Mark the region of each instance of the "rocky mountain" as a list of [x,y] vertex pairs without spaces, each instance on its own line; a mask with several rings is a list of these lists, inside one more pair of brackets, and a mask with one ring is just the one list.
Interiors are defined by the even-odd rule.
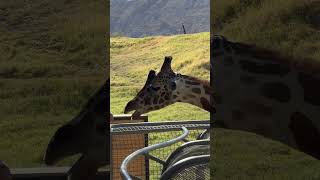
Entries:
[[132,37],[138,37],[156,35],[162,35],[179,34],[183,33],[182,23],[184,26],[187,33],[193,33],[210,31],[210,0],[110,0],[110,30],[112,35],[120,35]]

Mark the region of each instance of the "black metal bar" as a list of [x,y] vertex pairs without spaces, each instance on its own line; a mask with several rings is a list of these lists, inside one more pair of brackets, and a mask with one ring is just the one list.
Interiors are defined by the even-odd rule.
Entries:
[[[150,168],[149,159],[147,158],[145,158],[145,166],[146,176],[146,180],[149,180],[150,178]],[[149,134],[145,134],[145,147],[148,147],[149,145]],[[145,122],[148,122],[148,115],[147,118],[146,117]]]
[[184,25],[182,23],[182,27],[183,29],[185,35],[186,33],[186,31]]
[[210,120],[184,120],[180,121],[170,121],[154,122],[148,122],[132,123],[128,123],[116,124],[112,125],[112,128],[120,127],[127,126],[125,127],[134,126],[142,125],[145,126],[152,126],[167,125],[171,125],[188,124],[209,124],[210,122]]
[[165,164],[165,161],[162,160],[154,156],[149,154],[150,153],[147,153],[143,155],[149,159],[153,160],[163,165]]

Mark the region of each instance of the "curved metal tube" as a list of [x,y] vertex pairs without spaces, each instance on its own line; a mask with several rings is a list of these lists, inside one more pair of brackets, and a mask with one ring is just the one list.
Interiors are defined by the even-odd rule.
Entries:
[[186,127],[181,127],[183,134],[182,135],[178,137],[161,143],[152,145],[138,150],[132,153],[124,159],[120,167],[120,172],[123,179],[128,180],[133,180],[127,171],[127,166],[129,163],[131,161],[137,157],[137,156],[148,153],[150,151],[160,148],[166,147],[178,142],[184,139],[188,136],[189,132]]

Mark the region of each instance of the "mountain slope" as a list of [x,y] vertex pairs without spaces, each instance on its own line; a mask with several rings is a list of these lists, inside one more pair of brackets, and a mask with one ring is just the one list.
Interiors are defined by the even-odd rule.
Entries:
[[210,17],[209,0],[192,1],[188,0],[115,0],[111,0],[110,27],[111,34],[118,34],[131,37],[137,37],[155,35],[183,34],[182,25],[182,22],[186,29],[187,33],[192,33],[209,31]]

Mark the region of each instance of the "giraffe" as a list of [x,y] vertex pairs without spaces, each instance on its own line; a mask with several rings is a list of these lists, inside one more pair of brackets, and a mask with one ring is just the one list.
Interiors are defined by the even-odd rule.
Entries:
[[[320,121],[317,121],[317,117],[320,117],[320,112],[318,107],[320,104],[319,86],[320,78],[318,74],[320,67],[316,64],[306,63],[312,60],[296,63],[297,61],[280,55],[279,53],[247,44],[231,42],[222,36],[214,35],[210,41],[211,51],[210,66],[211,88],[209,89],[211,97],[214,101],[214,109],[212,104],[211,122],[214,114],[215,121],[213,125],[230,129],[241,130],[254,133],[278,141],[312,156],[320,160]],[[165,107],[178,101],[168,98],[160,104],[152,105],[154,97],[159,97],[159,92],[156,92],[164,85],[168,86],[173,85],[172,89],[176,89],[176,81],[169,78],[165,75],[166,73],[156,75],[152,69],[144,86],[134,99],[127,104],[124,112],[127,113],[134,110],[133,116],[135,116]],[[171,98],[172,94],[169,88],[164,88],[167,93]],[[175,73],[168,71],[172,78],[175,79]],[[164,82],[162,76],[167,78]],[[184,99],[184,102],[192,101]],[[186,98],[193,98],[186,95]],[[213,83],[215,87],[213,92]]]
[[132,100],[128,102],[125,108],[124,113],[128,113],[134,111],[132,115],[133,118],[139,117],[141,114],[160,109],[175,103],[178,102],[188,103],[203,109],[210,112],[216,112],[212,102],[210,99],[212,92],[213,92],[208,81],[201,80],[197,78],[173,72],[171,66],[172,56],[166,56],[163,64],[159,73],[158,74],[153,70],[149,71],[147,79],[144,86]]
[[283,143],[289,146],[299,150],[320,160],[320,83],[319,64],[314,63],[310,60],[299,61],[284,56],[277,52],[243,43],[229,41],[224,36],[214,35],[211,39],[211,57],[210,61],[212,70],[212,81],[214,85],[215,94],[213,96],[217,112],[215,116],[216,121],[224,125],[225,128],[252,132]]
[[106,120],[110,114],[107,113],[109,108],[109,96],[110,80],[107,80],[103,86],[91,97],[85,106],[76,117],[69,122],[58,129],[48,144],[46,152],[44,156],[44,160],[47,165],[52,165],[64,158],[72,155],[79,154],[83,155],[80,158],[69,171],[70,179],[90,179],[95,176],[99,167],[109,164],[109,143],[110,145],[109,130]]

